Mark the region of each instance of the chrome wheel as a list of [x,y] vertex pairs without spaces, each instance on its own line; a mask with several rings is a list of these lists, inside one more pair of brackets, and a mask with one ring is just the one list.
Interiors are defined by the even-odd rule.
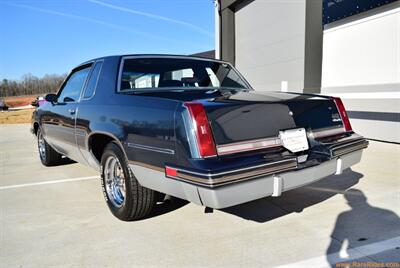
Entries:
[[119,160],[114,156],[109,156],[106,161],[104,167],[104,177],[106,192],[108,197],[112,204],[116,207],[121,207],[124,203],[126,195],[126,191],[125,178],[123,170]]
[[38,148],[41,159],[45,160],[46,158],[46,146],[45,141],[44,139],[41,131],[39,131],[38,134]]

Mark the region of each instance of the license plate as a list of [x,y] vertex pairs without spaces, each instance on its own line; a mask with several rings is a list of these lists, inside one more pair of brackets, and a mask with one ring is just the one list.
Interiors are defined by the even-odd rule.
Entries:
[[282,131],[279,132],[279,136],[281,140],[283,146],[287,149],[292,152],[298,152],[308,150],[308,147],[309,148],[305,129],[303,128],[299,128],[297,129],[293,129]]

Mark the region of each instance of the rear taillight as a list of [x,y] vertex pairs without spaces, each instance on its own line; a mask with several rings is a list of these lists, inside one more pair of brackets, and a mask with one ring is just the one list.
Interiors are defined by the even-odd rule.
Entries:
[[344,127],[347,133],[352,131],[352,129],[349,118],[346,111],[343,103],[341,99],[337,97],[333,97],[333,99],[335,103],[342,120]]
[[212,157],[217,155],[216,148],[214,143],[212,134],[210,126],[207,117],[204,107],[201,103],[188,102],[183,105],[188,109],[190,115],[191,121],[196,138],[199,156],[203,158]]

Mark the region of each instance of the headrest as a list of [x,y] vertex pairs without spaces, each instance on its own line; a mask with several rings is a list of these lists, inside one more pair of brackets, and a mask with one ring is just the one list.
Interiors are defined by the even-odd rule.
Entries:
[[130,82],[126,81],[122,81],[121,84],[121,90],[131,89],[131,87]]
[[199,82],[199,80],[195,77],[184,77],[180,80],[185,84],[194,84]]
[[159,83],[158,87],[183,87],[183,83],[181,81],[177,80],[160,80]]

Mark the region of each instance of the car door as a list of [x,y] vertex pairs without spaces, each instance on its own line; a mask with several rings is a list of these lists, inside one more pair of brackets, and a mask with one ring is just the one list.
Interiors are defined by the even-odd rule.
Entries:
[[80,100],[81,92],[85,85],[92,64],[81,66],[74,70],[73,70],[64,83],[57,95],[57,102],[52,104],[51,111],[51,115],[47,121],[42,122],[45,132],[46,141],[60,153],[76,161],[82,161],[83,159],[76,143],[75,131],[76,117],[78,110],[78,104]]

